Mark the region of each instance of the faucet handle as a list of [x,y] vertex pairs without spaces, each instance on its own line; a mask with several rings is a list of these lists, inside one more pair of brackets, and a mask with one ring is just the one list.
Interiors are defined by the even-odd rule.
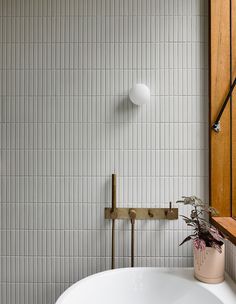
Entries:
[[112,220],[113,220],[117,219],[118,215],[117,209],[112,210],[111,208],[110,215]]
[[149,208],[148,213],[149,217],[152,218],[154,217],[154,214],[153,213]]
[[134,209],[130,209],[129,211],[129,215],[131,220],[131,223],[134,224],[135,223],[136,215],[136,211]]

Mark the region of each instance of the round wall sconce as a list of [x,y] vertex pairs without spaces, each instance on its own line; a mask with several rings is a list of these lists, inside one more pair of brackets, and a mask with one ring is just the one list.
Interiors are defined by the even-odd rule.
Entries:
[[130,89],[129,93],[129,97],[132,102],[136,105],[141,106],[139,105],[147,104],[150,100],[150,91],[148,87],[146,85],[142,84],[136,84]]

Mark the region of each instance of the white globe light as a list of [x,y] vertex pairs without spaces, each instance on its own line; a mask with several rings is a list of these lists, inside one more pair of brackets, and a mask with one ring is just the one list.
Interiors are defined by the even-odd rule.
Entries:
[[129,93],[129,97],[132,102],[136,105],[140,105],[147,104],[150,100],[150,91],[148,87],[146,85],[142,84],[136,84],[130,89]]

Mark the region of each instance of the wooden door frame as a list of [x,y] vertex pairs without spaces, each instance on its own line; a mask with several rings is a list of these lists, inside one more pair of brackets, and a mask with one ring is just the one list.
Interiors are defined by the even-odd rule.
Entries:
[[236,75],[236,0],[209,0],[209,194],[210,204],[219,211],[219,217],[211,219],[213,223],[220,228],[231,237],[232,241],[236,243],[236,222],[233,218],[236,214],[236,91],[233,95],[231,100],[227,106],[220,121],[221,125],[221,131],[217,133],[211,129],[214,122],[232,82]]

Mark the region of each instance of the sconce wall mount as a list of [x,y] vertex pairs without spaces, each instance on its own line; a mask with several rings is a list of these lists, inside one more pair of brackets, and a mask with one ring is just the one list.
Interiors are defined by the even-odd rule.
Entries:
[[130,99],[134,104],[140,106],[149,103],[150,99],[150,91],[148,87],[144,84],[138,83],[140,84],[136,84],[130,89],[129,93],[129,97]]

